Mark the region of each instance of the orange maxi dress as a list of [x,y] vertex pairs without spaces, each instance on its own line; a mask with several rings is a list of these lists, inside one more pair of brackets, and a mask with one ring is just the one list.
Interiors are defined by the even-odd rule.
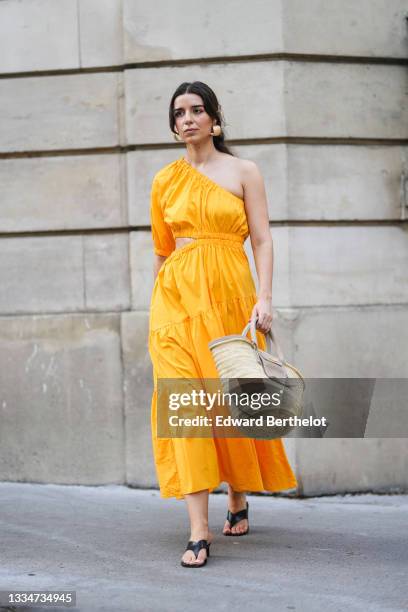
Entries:
[[[244,201],[216,183],[181,157],[159,170],[154,177],[152,185],[150,213],[154,253],[167,257],[156,277],[151,297],[149,323],[149,353],[152,361],[154,386],[151,404],[151,427],[153,452],[161,497],[183,499],[184,495],[205,489],[210,492],[222,482],[229,482],[235,491],[275,491],[296,488],[297,481],[289,463],[281,439],[266,440],[212,437],[202,438],[157,438],[157,379],[162,378],[219,378],[208,344],[212,340],[223,335],[241,333],[250,318],[257,299],[256,290],[243,244],[249,234]],[[193,237],[195,240],[175,249],[175,237]],[[258,346],[265,348],[265,336],[257,329]]]

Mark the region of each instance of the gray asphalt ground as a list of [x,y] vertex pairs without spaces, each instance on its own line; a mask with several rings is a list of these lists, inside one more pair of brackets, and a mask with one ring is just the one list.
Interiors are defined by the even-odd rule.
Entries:
[[[380,612],[408,610],[408,495],[351,494],[300,499],[283,496],[249,495],[250,513],[250,534],[235,538],[222,536],[227,499],[224,493],[210,495],[210,528],[215,534],[208,563],[204,568],[186,569],[179,564],[189,536],[186,507],[183,500],[161,498],[158,491],[134,489],[116,485],[96,487],[48,485],[23,483],[0,483],[0,590],[76,590],[76,607],[67,610],[96,611],[217,611],[237,608],[258,611],[360,611]],[[7,607],[3,601],[0,610],[59,610],[63,607]]]

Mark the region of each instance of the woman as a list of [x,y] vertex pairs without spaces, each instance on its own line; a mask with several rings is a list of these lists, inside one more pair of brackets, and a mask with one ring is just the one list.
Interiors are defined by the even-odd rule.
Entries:
[[[270,330],[272,319],[272,285],[273,251],[263,179],[255,163],[234,157],[223,141],[221,111],[215,94],[205,83],[197,82],[180,84],[172,97],[169,110],[170,128],[176,139],[185,142],[187,153],[157,172],[152,183],[150,213],[155,256],[155,281],[150,304],[149,335],[149,352],[152,360],[154,384],[151,409],[152,443],[161,496],[186,500],[190,521],[190,539],[181,561],[182,567],[201,567],[206,564],[213,535],[208,526],[208,494],[223,481],[228,482],[228,512],[223,535],[242,536],[249,531],[246,491],[276,491],[296,487],[297,481],[288,462],[281,439],[263,440],[244,438],[162,438],[157,436],[157,380],[163,378],[218,378],[208,342],[223,335],[241,333],[249,319],[257,316],[257,340],[261,350],[266,347],[264,334]],[[243,242],[250,235],[259,282],[259,292],[257,296]]]

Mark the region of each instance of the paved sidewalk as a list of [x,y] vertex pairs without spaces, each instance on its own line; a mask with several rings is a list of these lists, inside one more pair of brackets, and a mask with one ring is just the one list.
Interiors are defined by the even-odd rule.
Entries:
[[[161,498],[158,491],[130,489],[122,486],[85,487],[14,483],[0,483],[0,590],[76,589],[77,604],[75,609],[83,612],[184,611],[197,612],[249,607],[252,611],[360,611],[380,612],[408,610],[408,495],[349,495],[299,499],[277,496],[248,496],[250,507],[250,532],[248,536],[233,538],[220,535],[226,512],[226,497],[223,493],[210,495],[210,528],[215,534],[208,563],[203,569],[184,569],[179,563],[189,535],[185,501]],[[63,610],[54,607],[43,610]]]

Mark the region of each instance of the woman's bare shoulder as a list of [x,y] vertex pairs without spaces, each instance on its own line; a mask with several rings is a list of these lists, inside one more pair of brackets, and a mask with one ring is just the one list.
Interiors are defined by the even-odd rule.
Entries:
[[240,183],[244,191],[247,191],[259,188],[263,182],[263,177],[261,172],[257,163],[250,159],[246,159],[223,153],[221,158],[226,174],[230,177],[235,177],[236,181]]
[[254,186],[262,182],[263,178],[261,172],[257,163],[252,160],[248,159],[236,158],[236,163],[237,173],[239,174],[240,180],[244,190],[249,187]]
[[253,161],[248,159],[244,159],[224,153],[222,155],[225,164],[229,164],[232,169],[239,173],[249,173],[259,171],[258,165]]
[[253,172],[257,170],[259,171],[259,168],[257,164],[252,160],[248,159],[236,158],[238,167],[239,167],[242,172]]

